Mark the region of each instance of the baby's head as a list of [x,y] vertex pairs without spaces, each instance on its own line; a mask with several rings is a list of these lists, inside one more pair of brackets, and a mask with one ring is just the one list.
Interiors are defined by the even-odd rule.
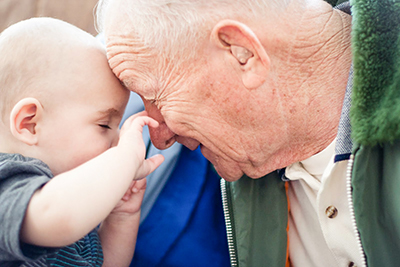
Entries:
[[98,155],[117,143],[118,137],[118,127],[130,94],[120,83],[109,68],[105,51],[101,43],[89,34],[70,24],[56,19],[46,18],[34,18],[12,25],[0,34],[0,152],[9,153],[19,153],[25,156],[38,158],[48,164],[54,174],[69,170]]

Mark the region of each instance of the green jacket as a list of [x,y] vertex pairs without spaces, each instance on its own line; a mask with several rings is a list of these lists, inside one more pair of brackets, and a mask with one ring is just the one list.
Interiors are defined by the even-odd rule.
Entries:
[[[354,214],[368,267],[400,266],[400,0],[351,0],[352,12],[352,43],[354,76],[353,81],[352,104],[350,116],[352,132],[353,152],[349,161],[351,174],[348,179],[351,183]],[[230,253],[232,266],[250,267],[267,266],[284,266],[288,264],[287,251],[288,203],[286,193],[286,183],[282,181],[278,173],[274,172],[259,179],[242,178],[235,182],[230,183],[222,180],[221,185],[226,218]]]

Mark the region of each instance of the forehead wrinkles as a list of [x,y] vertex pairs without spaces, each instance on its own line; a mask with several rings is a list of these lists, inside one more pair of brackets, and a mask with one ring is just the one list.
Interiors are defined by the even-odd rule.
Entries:
[[147,98],[153,98],[157,88],[158,80],[156,75],[154,75],[154,66],[155,56],[150,52],[150,48],[143,45],[143,43],[136,39],[131,37],[118,35],[112,35],[107,38],[106,49],[110,67],[119,80],[121,80],[128,89],[138,93]]
[[127,88],[139,94],[147,100],[153,100],[159,103],[167,98],[167,92],[172,93],[170,88],[180,88],[183,84],[187,77],[187,72],[193,68],[193,61],[184,57],[171,56],[169,53],[144,45],[142,41],[138,38],[134,38],[133,35],[125,35],[119,34],[117,35],[110,35],[107,39],[107,52],[110,66],[115,74],[124,84]]
[[112,35],[107,38],[106,47],[107,54],[110,66],[117,77],[120,78],[121,74],[126,70],[132,69],[134,67],[133,64],[138,65],[142,62],[147,62],[151,56],[147,51],[149,50],[148,47],[144,46],[136,39],[125,36],[117,35]]

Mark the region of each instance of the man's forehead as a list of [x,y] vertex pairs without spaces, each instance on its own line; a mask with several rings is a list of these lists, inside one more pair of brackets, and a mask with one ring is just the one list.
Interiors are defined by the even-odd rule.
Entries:
[[155,82],[150,82],[149,79],[142,79],[139,77],[135,75],[135,78],[131,76],[132,77],[126,76],[122,81],[126,88],[127,88],[131,91],[136,93],[146,99],[155,99],[157,95],[157,93],[160,89],[156,84]]
[[130,35],[114,34],[108,37],[106,41],[108,59],[111,67],[114,73],[130,91],[137,93],[146,99],[156,99],[167,91],[174,90],[171,88],[182,86],[183,80],[189,80],[188,71],[192,66],[189,64],[183,64],[178,60],[172,59],[156,50],[143,44],[141,41],[136,39]]
[[135,56],[136,57],[140,57],[145,55],[150,54],[151,50],[150,48],[132,34],[126,33],[115,33],[105,36],[105,41],[107,53],[110,59],[111,58],[119,54],[125,54],[123,53],[131,54],[131,57]]
[[106,41],[107,53],[109,64],[114,73],[123,83],[129,90],[134,91],[142,90],[146,91],[155,86],[155,82],[157,79],[155,73],[158,66],[156,64],[156,56],[151,53],[132,39],[126,36],[120,36],[113,35]]

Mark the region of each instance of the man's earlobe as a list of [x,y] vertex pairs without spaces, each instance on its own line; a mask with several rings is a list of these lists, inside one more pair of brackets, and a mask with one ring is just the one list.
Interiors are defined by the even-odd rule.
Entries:
[[35,98],[24,98],[15,104],[10,114],[10,130],[14,137],[23,142],[29,145],[35,145],[38,140],[36,129],[37,124],[39,120],[43,110],[41,103]]
[[212,42],[219,48],[224,50],[229,53],[237,63],[238,68],[240,68],[242,75],[242,80],[245,87],[249,89],[254,89],[260,87],[265,82],[270,66],[270,60],[262,44],[252,30],[244,24],[240,22],[232,20],[222,20],[215,25],[211,33],[210,40]]

